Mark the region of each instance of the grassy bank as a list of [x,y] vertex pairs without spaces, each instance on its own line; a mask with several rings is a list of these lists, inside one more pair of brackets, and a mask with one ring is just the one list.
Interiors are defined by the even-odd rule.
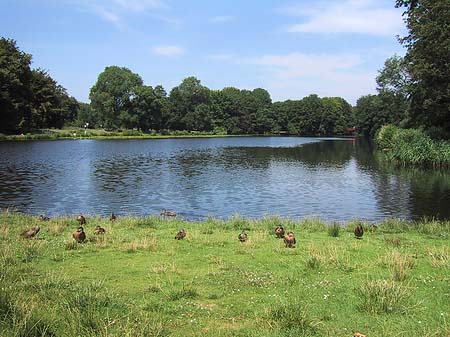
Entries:
[[385,125],[379,131],[375,139],[377,145],[383,152],[387,160],[402,165],[416,165],[440,167],[450,167],[450,142],[434,140],[422,131],[413,129],[402,129],[392,125]]
[[[426,221],[415,223],[392,220],[373,226],[365,225],[363,240],[356,240],[353,235],[354,221],[341,226],[331,226],[318,220],[293,221],[279,218],[248,220],[235,217],[225,221],[210,219],[201,223],[155,217],[141,218],[120,218],[114,223],[99,217],[88,217],[85,227],[88,242],[81,244],[73,242],[71,235],[79,224],[73,218],[55,218],[45,222],[31,216],[5,212],[0,215],[0,336],[9,336],[350,336],[356,331],[372,336],[450,336],[450,222]],[[276,239],[272,231],[277,224],[295,232],[297,240],[296,248],[285,248],[281,239]],[[42,228],[35,239],[20,239],[21,231],[37,224]],[[173,238],[180,227],[186,228],[187,237],[179,242]],[[93,230],[99,224],[107,230],[104,236],[93,236]],[[248,232],[249,240],[242,244],[237,238],[243,228]]]
[[134,130],[109,131],[102,129],[87,129],[86,131],[82,128],[67,128],[65,129],[48,129],[36,130],[35,132],[18,135],[8,135],[0,134],[0,140],[46,140],[69,139],[152,139],[186,137],[214,137],[235,136],[233,135],[219,134],[211,132],[189,131],[166,131],[159,133],[155,132],[145,133],[140,131]]

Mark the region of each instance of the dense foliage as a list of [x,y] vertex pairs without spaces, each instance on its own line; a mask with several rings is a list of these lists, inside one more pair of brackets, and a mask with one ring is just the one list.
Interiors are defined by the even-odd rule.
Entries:
[[14,40],[4,38],[0,38],[0,132],[7,133],[18,133],[27,132],[33,129],[49,127],[61,128],[66,123],[75,119],[78,113],[79,107],[78,103],[73,97],[69,97],[65,89],[56,83],[47,72],[41,69],[30,69],[32,56],[19,50]]
[[439,128],[448,136],[450,132],[450,25],[450,4],[448,0],[396,0],[397,7],[405,7],[405,20],[409,33],[399,41],[408,49],[405,58],[408,71],[411,77],[409,92],[411,99],[411,107],[409,113],[413,127]]
[[321,98],[316,95],[311,95],[300,100],[273,103],[269,93],[265,89],[243,90],[232,87],[227,87],[221,90],[212,90],[202,85],[200,80],[195,77],[187,77],[167,95],[162,86],[153,87],[144,85],[139,75],[132,73],[128,68],[108,67],[99,76],[96,84],[92,87],[90,97],[93,117],[84,114],[85,120],[93,125],[115,129],[120,128],[136,128],[146,132],[152,130],[178,130],[212,132],[218,134],[246,134],[283,133],[299,135],[320,135],[345,134],[352,123],[352,106],[341,98]]
[[450,51],[450,6],[448,0],[397,0],[396,7],[406,7],[404,14],[409,34],[399,40],[408,49],[404,58],[396,55],[386,60],[384,67],[377,76],[378,94],[361,97],[358,101],[355,110],[355,123],[361,134],[372,137],[385,124],[392,124],[402,127],[418,128],[424,131],[434,139],[450,139],[450,65],[449,59]]
[[414,129],[403,129],[390,125],[385,125],[379,131],[375,139],[378,146],[384,153],[390,161],[404,165],[411,164],[416,164],[432,166],[450,166],[450,142],[446,141],[432,140],[427,134],[420,130]]

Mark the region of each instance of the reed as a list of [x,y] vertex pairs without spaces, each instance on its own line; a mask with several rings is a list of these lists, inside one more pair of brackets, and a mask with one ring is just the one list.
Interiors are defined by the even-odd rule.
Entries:
[[441,140],[435,140],[431,138],[423,131],[414,129],[403,129],[390,125],[385,125],[380,129],[375,138],[376,144],[383,152],[387,160],[402,165],[420,165],[438,167],[446,167],[450,166],[450,142]]

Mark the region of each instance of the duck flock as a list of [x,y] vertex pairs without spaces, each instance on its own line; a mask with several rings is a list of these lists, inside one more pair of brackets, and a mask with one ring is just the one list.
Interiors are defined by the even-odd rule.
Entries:
[[[283,226],[276,226],[274,231],[276,238],[283,239],[286,248],[295,248],[296,241],[294,233],[290,231],[286,233]],[[73,238],[76,242],[81,243],[85,242],[86,238],[86,234],[83,227],[87,223],[85,215],[79,214],[76,219],[80,225],[72,235]],[[21,235],[23,238],[30,239],[36,236],[40,230],[40,226],[34,226],[23,231]],[[361,239],[364,233],[363,225],[359,224],[354,228],[354,234],[356,239]],[[181,240],[185,238],[187,234],[185,229],[181,228],[178,232],[175,237],[176,240]],[[238,236],[238,240],[243,243],[247,241],[249,237],[247,233],[243,230]],[[101,235],[106,233],[106,230],[100,226],[96,226],[93,233],[95,235]],[[177,213],[163,209],[162,208],[161,216],[166,217],[166,216],[175,217]],[[48,221],[51,219],[40,214],[39,219],[42,221]],[[113,222],[118,218],[113,212],[110,216],[110,221]]]

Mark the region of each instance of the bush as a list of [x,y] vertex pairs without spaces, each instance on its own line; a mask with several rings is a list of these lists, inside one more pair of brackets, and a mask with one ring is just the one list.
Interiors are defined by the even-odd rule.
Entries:
[[397,312],[404,313],[406,310],[405,302],[408,297],[409,290],[404,286],[393,281],[381,280],[372,280],[364,283],[359,289],[359,294],[362,301],[360,308],[362,310],[373,314]]
[[340,231],[340,225],[337,223],[333,223],[328,229],[328,234],[333,237],[339,237]]
[[386,158],[390,161],[404,165],[409,165],[450,166],[450,143],[445,141],[434,140],[428,136],[425,132],[415,129],[401,129],[391,125],[385,125],[379,131],[375,139],[376,145],[386,153]]

